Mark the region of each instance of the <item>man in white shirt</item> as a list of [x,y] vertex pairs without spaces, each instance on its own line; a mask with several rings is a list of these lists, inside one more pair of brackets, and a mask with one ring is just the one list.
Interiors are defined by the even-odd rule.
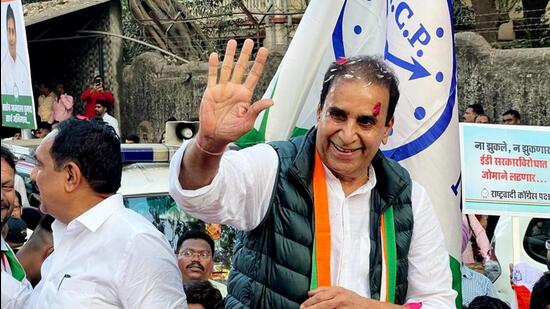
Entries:
[[391,303],[426,308],[454,308],[457,293],[451,289],[452,280],[442,232],[425,190],[410,178],[405,170],[396,163],[385,158],[379,150],[380,143],[386,142],[393,124],[393,114],[399,95],[395,76],[381,59],[370,57],[342,59],[331,65],[325,77],[317,114],[317,125],[304,136],[289,141],[254,146],[240,151],[225,151],[226,147],[251,129],[259,113],[274,103],[266,99],[251,104],[251,98],[264,66],[268,51],[260,47],[253,66],[243,84],[242,81],[254,42],[246,40],[237,63],[232,65],[237,43],[229,40],[219,76],[217,53],[210,56],[207,88],[203,96],[200,109],[201,126],[195,139],[184,144],[172,159],[170,175],[170,194],[186,212],[209,223],[226,223],[246,232],[237,244],[229,281],[229,292],[225,307],[281,308],[399,308]]
[[6,147],[2,146],[1,151],[1,181],[2,185],[1,198],[1,220],[0,222],[2,228],[11,215],[15,206],[15,160],[13,155]]
[[95,110],[96,116],[112,127],[113,127],[117,135],[120,137],[120,131],[119,133],[118,123],[117,119],[110,115],[108,113],[110,106],[110,105],[107,101],[103,100],[98,100],[96,101]]
[[[3,235],[1,238],[1,251],[0,255],[1,261],[1,308],[8,308],[13,304],[13,300],[16,298],[19,291],[27,291],[31,289],[30,283],[26,278],[24,270],[21,264],[17,259],[13,251],[5,241]],[[3,146],[1,148],[1,181],[2,185],[1,192],[1,224],[0,229],[4,227],[11,215],[14,208],[15,194],[14,182],[15,166],[14,156],[8,149]],[[10,288],[13,286],[18,287],[14,289]]]
[[[69,119],[59,124],[42,142],[35,152],[37,164],[31,176],[38,186],[41,197],[40,211],[51,215],[56,219],[52,224],[54,251],[45,261],[41,270],[42,277],[27,303],[29,308],[186,308],[186,300],[175,255],[163,235],[144,217],[124,207],[122,196],[116,193],[120,186],[122,170],[119,139],[112,130],[96,120],[85,121]],[[26,300],[17,300],[22,304]]]
[[39,283],[41,279],[41,268],[46,258],[54,251],[51,225],[55,219],[48,215],[44,215],[41,219],[29,238],[23,246],[18,251],[16,256],[25,270],[27,278],[33,287]]

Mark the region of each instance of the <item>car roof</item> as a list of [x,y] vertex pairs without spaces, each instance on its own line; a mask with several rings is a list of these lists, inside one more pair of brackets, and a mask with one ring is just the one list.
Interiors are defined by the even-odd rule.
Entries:
[[[122,157],[125,162],[122,173],[121,186],[118,192],[126,196],[161,195],[168,194],[169,157],[171,157],[177,148],[172,147],[168,147],[162,144],[121,144]],[[19,159],[17,162],[16,169],[18,173],[29,176],[34,166],[34,152],[40,143],[42,139],[30,139],[32,140],[2,141],[2,144],[7,146]],[[148,162],[134,162],[143,160]]]
[[123,194],[123,196],[167,194],[168,190],[168,185],[169,163],[134,163],[129,165],[124,166],[122,174],[121,186],[118,192]]

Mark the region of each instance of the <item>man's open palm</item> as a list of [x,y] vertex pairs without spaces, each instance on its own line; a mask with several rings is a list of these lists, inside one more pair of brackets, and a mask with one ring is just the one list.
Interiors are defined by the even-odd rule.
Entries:
[[251,103],[253,92],[261,76],[267,57],[267,50],[263,47],[259,49],[253,66],[244,83],[242,82],[254,44],[252,40],[247,39],[244,43],[239,59],[234,66],[233,62],[237,44],[235,40],[230,40],[227,45],[224,59],[218,79],[218,56],[215,52],[210,55],[209,64],[207,88],[203,96],[200,108],[200,128],[199,137],[204,147],[219,146],[235,141],[251,129],[259,113],[272,105],[272,101],[267,99]]

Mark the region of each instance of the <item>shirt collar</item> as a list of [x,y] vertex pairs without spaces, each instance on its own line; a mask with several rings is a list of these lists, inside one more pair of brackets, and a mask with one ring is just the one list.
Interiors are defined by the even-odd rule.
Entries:
[[52,230],[54,233],[54,242],[56,233],[61,238],[65,231],[71,230],[80,226],[87,228],[89,231],[94,232],[115,212],[120,209],[125,207],[123,205],[122,195],[118,194],[114,194],[100,202],[70,222],[66,225],[56,219],[52,226]]
[[473,273],[472,275],[473,270],[466,266],[462,266],[461,270],[462,276],[463,277],[467,279],[472,279],[473,277]]
[[[369,175],[367,182],[357,189],[354,193],[359,194],[364,193],[373,189],[376,185],[377,180],[376,179],[376,174],[374,169],[372,165],[369,165],[368,169],[369,173],[368,175]],[[323,162],[323,165],[327,179],[331,181],[335,181],[339,179],[330,171],[330,170]]]
[[4,238],[3,237],[2,235],[1,240],[1,251],[3,251],[4,252],[9,250],[8,247],[8,246]]
[[74,221],[80,222],[82,225],[92,232],[95,232],[113,213],[119,209],[124,208],[123,204],[122,195],[118,194],[114,194],[91,208],[87,211],[79,216]]

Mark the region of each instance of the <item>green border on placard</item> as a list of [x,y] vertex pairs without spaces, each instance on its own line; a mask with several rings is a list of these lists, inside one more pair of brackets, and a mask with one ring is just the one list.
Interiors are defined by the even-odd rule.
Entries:
[[32,96],[20,96],[16,98],[15,96],[2,94],[1,96],[2,108],[2,126],[7,127],[26,129],[36,129],[36,119]]

